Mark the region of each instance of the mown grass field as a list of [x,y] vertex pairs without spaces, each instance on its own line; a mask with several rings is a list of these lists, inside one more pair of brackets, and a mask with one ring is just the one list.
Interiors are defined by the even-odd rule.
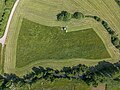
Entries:
[[[76,11],[79,11],[86,15],[96,15],[107,21],[110,25],[110,27],[118,33],[119,36],[120,34],[119,30],[120,26],[120,18],[118,15],[120,14],[119,7],[114,0],[51,0],[20,0],[20,2],[15,12],[10,26],[8,35],[6,43],[5,59],[4,66],[4,71],[9,73],[10,72],[16,72],[20,74],[19,69],[23,75],[26,69],[29,71],[29,67],[30,68],[35,65],[40,66],[38,65],[46,66],[46,65],[54,67],[58,67],[59,68],[63,66],[61,65],[75,65],[79,63],[81,63],[89,65],[93,65],[97,63],[99,61],[104,59],[95,60],[97,59],[85,59],[85,60],[81,58],[82,59],[74,59],[74,62],[71,61],[73,60],[66,60],[62,61],[56,62],[56,60],[50,60],[52,61],[47,60],[43,60],[41,63],[37,61],[36,62],[32,62],[31,64],[24,67],[20,69],[21,68],[18,69],[16,64],[17,57],[16,59],[17,51],[17,43],[21,25],[22,23],[22,19],[25,18],[29,20],[33,21],[42,25],[53,27],[54,26],[68,26],[68,32],[71,32],[79,30],[85,30],[89,28],[93,28],[95,32],[96,32],[103,42],[107,50],[110,54],[111,58],[107,58],[103,60],[110,60],[111,62],[115,62],[119,59],[120,55],[118,51],[112,44],[110,40],[110,37],[104,28],[100,24],[93,20],[89,19],[84,19],[80,21],[78,20],[72,20],[69,22],[58,22],[56,19],[56,14],[57,14],[63,10],[65,10],[72,13]],[[59,64],[59,65],[57,64],[58,62]]]
[[53,60],[72,59],[76,58],[93,59],[99,59],[110,58],[109,54],[106,49],[103,43],[96,33],[94,31],[92,28],[84,30],[80,30],[71,32],[68,32],[62,31],[60,27],[53,27],[41,25],[25,19],[23,19],[22,25],[20,30],[17,44],[16,61],[16,65],[17,67],[21,67],[33,62],[40,60],[42,61],[45,60],[53,59]]

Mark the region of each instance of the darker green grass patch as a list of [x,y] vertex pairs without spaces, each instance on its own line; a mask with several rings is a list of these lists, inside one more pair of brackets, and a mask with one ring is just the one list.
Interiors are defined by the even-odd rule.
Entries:
[[110,56],[107,51],[102,41],[101,40],[92,28],[86,30],[82,30],[70,32],[67,33],[62,31],[60,27],[53,27],[41,25],[31,21],[24,19],[23,20],[17,43],[16,61],[16,65],[17,67],[21,67],[33,62],[40,60],[47,60],[52,59],[56,60],[69,59],[78,58],[93,59],[97,59],[110,58]]

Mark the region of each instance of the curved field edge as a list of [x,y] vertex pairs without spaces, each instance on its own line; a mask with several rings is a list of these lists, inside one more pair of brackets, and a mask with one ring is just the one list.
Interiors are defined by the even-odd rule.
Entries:
[[42,60],[42,61],[51,59],[59,61],[59,60],[68,59],[78,58],[95,59],[99,59],[110,58],[110,57],[104,45],[101,40],[93,30],[92,28],[87,29],[85,30],[81,30],[70,32],[65,33],[67,32],[62,31],[60,27],[51,27],[38,24],[33,22],[26,19],[23,19],[22,25],[20,31],[17,43],[16,65],[17,67],[21,67],[38,60]]
[[[104,43],[111,56],[111,59],[109,59],[112,62],[116,62],[120,56],[118,51],[116,50],[112,44],[111,44],[109,35],[107,33],[102,26],[90,19],[86,19],[81,21],[73,20],[68,23],[58,22],[54,19],[56,18],[55,15],[62,10],[67,10],[71,12],[75,11],[77,10],[82,12],[85,14],[97,15],[101,17],[111,23],[112,20],[112,23],[116,23],[116,19],[114,20],[112,17],[111,19],[107,16],[106,15],[108,14],[104,14],[107,12],[103,10],[105,9],[98,10],[93,7],[95,6],[91,6],[87,1],[81,3],[85,3],[83,7],[83,5],[78,5],[81,4],[72,0],[66,1],[60,1],[55,0],[52,2],[47,1],[47,2],[43,0],[42,1],[36,0],[34,1],[32,0],[28,2],[28,0],[21,0],[16,10],[14,15],[10,26],[6,43],[7,45],[6,47],[4,68],[5,72],[14,72],[15,70],[16,56],[15,58],[16,52],[16,47],[17,39],[21,24],[22,20],[23,17],[33,21],[44,25],[55,26],[61,26],[68,25],[71,29],[68,30],[71,31],[79,29],[80,30],[88,28],[94,28],[95,31],[100,37]],[[119,14],[118,9],[119,11],[119,8],[115,8],[116,6],[114,1],[113,3],[112,0],[111,1],[112,3],[112,6],[111,3],[103,4],[104,8],[108,8],[109,6],[110,17],[111,15],[111,13],[114,13],[114,15],[112,14],[119,22],[119,18],[117,15]],[[119,24],[117,21],[117,24],[115,26],[111,24],[110,26],[113,27],[114,30],[117,30],[116,27],[120,25]],[[41,12],[41,10],[44,5],[46,6],[45,10],[44,11],[42,10]],[[106,0],[102,0],[102,4],[103,3],[109,2]],[[50,13],[51,11],[54,13],[51,13],[44,15],[46,11],[47,14],[49,10]],[[68,6],[71,5],[71,2],[73,7],[72,8],[68,8]],[[67,3],[70,5],[67,6],[63,4]],[[102,6],[98,3],[95,5],[100,6],[98,5]],[[28,6],[29,5],[25,5],[29,3],[31,5]],[[51,7],[51,6],[55,6],[56,8]],[[89,6],[89,8],[85,7],[88,6]],[[37,12],[32,12],[32,11],[36,11]],[[41,4],[43,6],[41,7]],[[29,6],[32,6],[32,9],[31,7]],[[115,7],[114,8],[110,8],[113,7]],[[107,59],[103,59],[106,60],[108,60]],[[87,62],[88,61],[84,62],[87,63]],[[62,2],[62,7],[61,5]],[[94,3],[93,1],[92,3]],[[55,5],[52,5],[53,4]],[[40,9],[37,9],[38,8]],[[78,29],[75,29],[76,28]],[[89,61],[88,62],[89,64]],[[96,62],[97,64],[97,61]]]

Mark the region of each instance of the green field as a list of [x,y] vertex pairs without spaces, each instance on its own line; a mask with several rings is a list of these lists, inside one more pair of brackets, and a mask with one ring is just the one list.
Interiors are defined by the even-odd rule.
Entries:
[[[71,21],[67,22],[58,22],[56,19],[56,15],[60,12],[64,10],[69,11],[67,12],[73,13],[77,11],[81,12],[85,15],[95,15],[108,22],[109,26],[119,35],[120,35],[120,30],[119,32],[120,24],[120,18],[118,15],[120,14],[119,9],[119,7],[114,0],[83,0],[51,0],[20,0],[12,19],[9,30],[6,42],[5,58],[4,65],[4,70],[7,74],[8,73],[14,72],[20,75],[29,72],[31,67],[41,65],[45,67],[49,66],[49,67],[61,69],[64,66],[72,66],[77,64],[80,63],[88,65],[93,65],[97,64],[97,62],[104,60],[109,60],[107,61],[115,62],[119,59],[120,55],[118,50],[112,45],[111,40],[109,35],[103,26],[94,20],[90,19],[91,18],[86,18],[82,20],[78,20],[72,19]],[[76,54],[73,54],[74,56],[70,56],[71,60],[66,54],[60,52],[61,50],[56,53],[54,51],[56,50],[53,48],[52,52],[49,52],[51,48],[48,49],[47,52],[44,52],[43,48],[39,48],[42,47],[40,45],[43,41],[38,43],[39,42],[37,42],[33,40],[38,40],[38,36],[40,37],[38,33],[36,32],[27,32],[27,28],[26,31],[27,33],[24,39],[22,39],[23,37],[20,37],[22,33],[26,33],[21,30],[21,26],[23,18],[24,18],[39,24],[36,24],[40,27],[45,27],[49,26],[51,28],[58,28],[55,30],[62,31],[57,29],[60,27],[67,26],[68,26],[68,33],[64,33],[63,37],[61,38],[65,38],[67,41],[66,36],[71,38],[73,38],[69,36],[76,33],[79,34],[80,32],[84,33],[85,32],[91,32],[88,29],[92,28],[98,36],[96,37],[100,36],[101,42],[99,42],[99,46],[96,47],[93,53],[90,52],[88,57],[88,51],[80,52],[76,51],[81,49],[79,48],[74,48],[77,46],[73,46],[73,48],[69,50],[71,50],[70,55],[71,55],[73,50]],[[60,39],[58,44],[57,50],[63,47],[63,45],[67,43],[68,42],[62,41],[64,39]],[[110,55],[105,55],[104,56],[102,51],[104,46],[106,48],[104,52],[108,51]],[[48,43],[45,38],[43,45],[45,42],[50,48],[51,47],[55,45],[56,44],[52,42],[50,43],[53,43],[52,46],[48,44]],[[98,38],[91,38],[93,44],[97,43],[96,39]],[[85,45],[83,46],[82,46],[84,50],[89,50],[90,48],[91,47],[87,47],[87,49]],[[73,45],[73,41],[76,45],[77,42],[70,39],[71,40],[71,44]],[[50,53],[54,53],[57,54],[54,56],[50,55]],[[31,33],[33,34],[27,38],[26,38],[28,34],[32,34]],[[33,48],[33,52],[28,48],[29,47]],[[44,53],[43,55],[39,55],[39,53]],[[78,57],[79,53],[84,56],[79,56]],[[61,45],[61,42],[65,42],[65,43]],[[59,58],[67,58],[65,59],[59,60],[61,59]],[[78,41],[82,39],[83,37],[79,35],[82,38],[78,40]],[[37,33],[36,37],[33,35]],[[86,38],[87,34],[83,36]],[[90,39],[87,38],[86,42]],[[110,58],[106,58],[104,57],[109,57],[110,56]],[[49,54],[47,55],[45,57],[45,54]],[[21,42],[20,39],[21,39],[23,40]],[[99,50],[101,47],[102,46],[101,50]],[[55,58],[56,59],[51,59],[51,58]],[[22,68],[17,68],[17,67],[21,67]],[[101,46],[100,43],[102,43],[102,45]],[[98,51],[96,51],[98,47]],[[32,27],[31,25],[28,26]],[[84,42],[86,45],[87,43]],[[24,57],[25,55],[25,58],[21,58]],[[29,57],[29,60],[25,60],[28,59]],[[34,48],[32,47],[35,46]],[[48,46],[43,46],[46,47]],[[66,49],[61,49],[64,50]],[[57,55],[57,60],[56,58]]]
[[[91,18],[87,18],[79,20],[73,19],[69,22],[57,21],[56,16],[59,13],[64,10],[70,12],[70,13],[79,12],[83,13],[85,15],[97,16],[106,21],[109,25],[118,35],[120,38],[120,16],[119,18],[120,13],[119,11],[120,9],[115,0],[20,0],[20,1],[15,11],[10,24],[9,31],[5,43],[6,49],[5,47],[4,52],[3,61],[0,60],[0,68],[3,67],[5,73],[14,73],[19,76],[23,76],[27,73],[31,72],[31,68],[34,66],[50,67],[58,70],[66,66],[73,66],[79,64],[84,64],[88,66],[92,66],[97,64],[100,61],[107,60],[105,61],[116,62],[120,58],[120,54],[118,50],[114,46],[111,42],[110,36],[103,26]],[[75,90],[91,90],[85,83],[80,83],[76,81],[72,82],[64,79],[65,80],[57,80],[51,83],[47,81],[42,80],[36,83],[31,86],[31,90],[38,90],[42,89],[49,90],[69,90],[73,89],[74,90],[72,86],[74,86]],[[0,19],[3,12],[5,7],[6,8],[5,12],[4,19],[1,24],[0,29],[0,37],[3,35],[9,15],[13,5],[16,0],[7,0],[6,7],[2,1],[0,3]],[[61,30],[61,27],[65,27],[63,26],[68,26],[67,33]],[[29,85],[25,85],[21,90],[28,90]],[[81,85],[75,85],[75,83],[79,84]]]
[[[57,79],[53,82],[48,81],[44,80],[41,80],[36,83],[35,83],[32,85],[30,90],[91,90],[90,87],[83,82],[79,80],[75,80],[61,79]],[[16,89],[21,90],[25,89],[23,90],[29,90],[29,88],[26,84],[25,86],[20,88],[19,87]]]
[[55,60],[70,59],[78,58],[93,59],[99,59],[110,58],[110,57],[103,43],[99,37],[97,35],[92,28],[84,30],[81,30],[69,32],[65,33],[67,32],[62,31],[60,27],[53,27],[41,25],[25,19],[23,19],[23,20],[17,43],[17,48],[16,65],[17,67],[21,67],[38,60],[47,60],[51,59]]

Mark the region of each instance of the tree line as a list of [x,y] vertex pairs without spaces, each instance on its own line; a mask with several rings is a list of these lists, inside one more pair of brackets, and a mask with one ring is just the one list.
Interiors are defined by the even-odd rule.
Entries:
[[[81,64],[79,64],[75,66],[70,67],[66,66],[68,67],[63,67],[63,68],[59,70],[48,67],[45,68],[41,66],[37,67],[33,67],[31,72],[22,76],[22,77],[17,76],[16,74],[11,74],[13,73],[9,74],[5,73],[2,75],[0,75],[0,90],[4,90],[5,88],[16,87],[22,87],[27,84],[27,85],[31,85],[30,86],[34,83],[35,83],[39,80],[44,79],[47,81],[53,82],[56,79],[61,78],[71,80],[71,79],[82,80],[88,84],[88,85],[96,87],[99,83],[103,83],[107,84],[110,80],[116,81],[120,80],[120,61],[116,63],[113,64],[105,61],[102,61],[97,64],[98,65],[88,67],[88,66]],[[117,75],[119,76],[116,76]]]
[[103,20],[99,17],[97,16],[93,16],[89,15],[85,17],[87,17],[93,18],[93,19],[102,24],[103,28],[104,27],[111,37],[111,42],[116,48],[120,50],[120,39],[119,39],[117,34],[115,32],[109,25],[107,21]]
[[70,13],[66,11],[61,11],[61,13],[57,14],[57,20],[60,21],[67,21],[71,20],[71,18],[79,19],[83,19],[84,17],[87,18],[92,18],[98,22],[102,24],[102,25],[110,35],[111,37],[111,42],[116,48],[120,50],[120,39],[119,39],[117,34],[115,32],[109,25],[107,21],[101,19],[100,17],[96,16],[89,15],[85,15],[80,12],[76,12],[73,14]]
[[57,20],[60,21],[68,21],[72,19],[72,18],[76,19],[80,19],[84,18],[84,15],[80,12],[75,12],[72,14],[66,11],[62,11],[55,16],[57,16]]

